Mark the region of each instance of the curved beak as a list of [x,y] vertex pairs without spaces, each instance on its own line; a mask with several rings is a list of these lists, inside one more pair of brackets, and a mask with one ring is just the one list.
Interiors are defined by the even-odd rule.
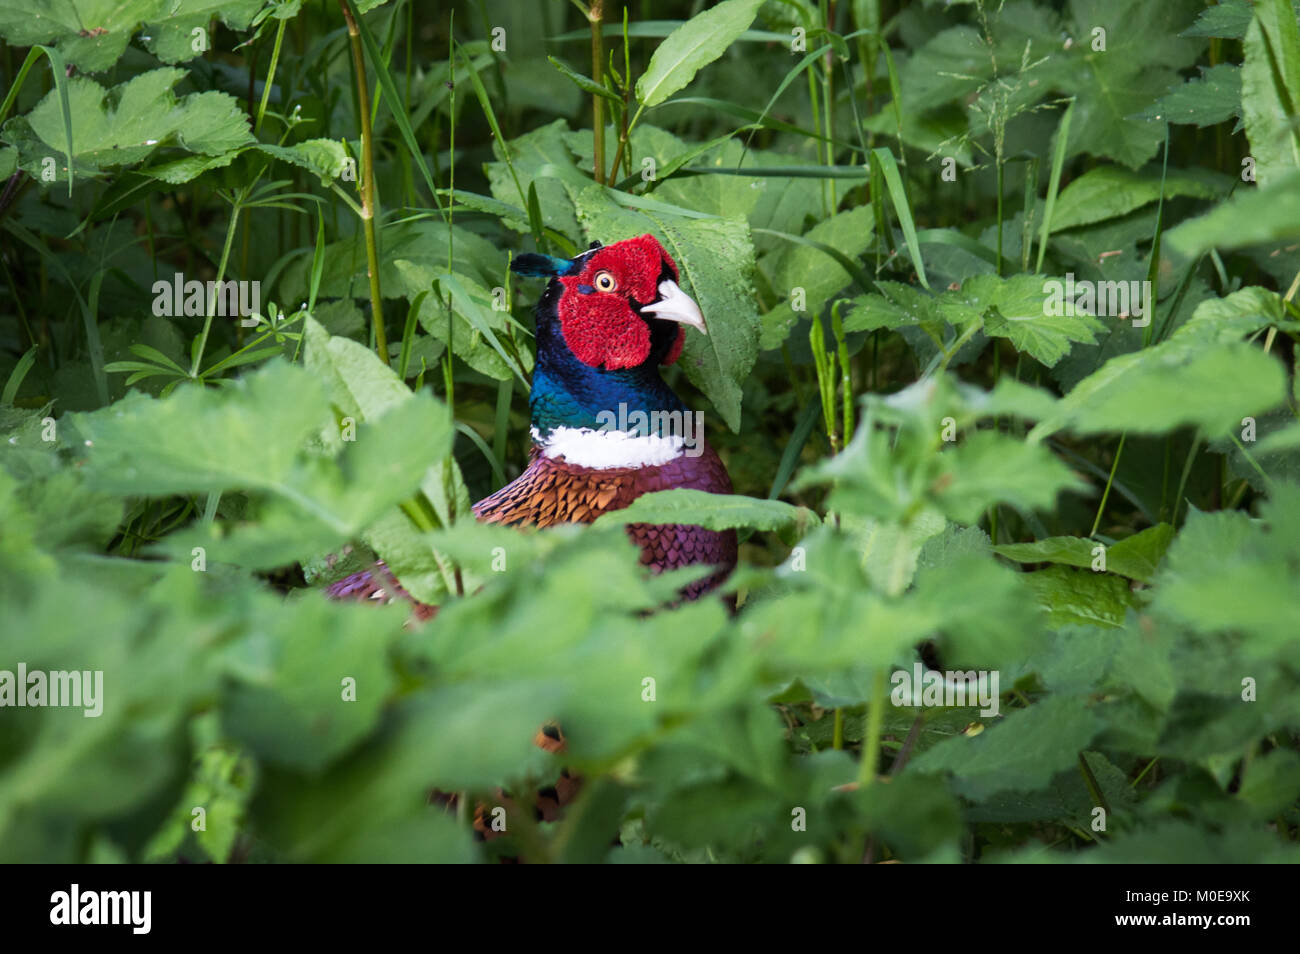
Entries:
[[704,334],[708,334],[704,318],[697,303],[678,286],[676,282],[669,280],[660,283],[658,289],[660,297],[656,302],[642,307],[640,311],[652,314],[658,318],[688,325],[697,329]]

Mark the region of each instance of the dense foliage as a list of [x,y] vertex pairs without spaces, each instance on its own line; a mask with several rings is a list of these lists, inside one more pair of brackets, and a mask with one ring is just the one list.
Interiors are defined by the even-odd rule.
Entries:
[[[34,707],[0,709],[0,858],[7,860],[487,860],[509,854],[533,861],[1296,861],[1300,781],[1300,392],[1295,371],[1300,261],[1300,29],[1288,0],[916,0],[530,3],[337,0],[0,0],[0,182],[0,669],[103,671],[103,714]],[[739,497],[669,491],[587,526],[531,534],[475,524],[468,505],[517,474],[527,455],[533,282],[508,275],[512,252],[563,253],[648,232],[659,235],[710,322],[668,374],[729,466]],[[692,522],[742,531],[736,615],[718,598],[656,611],[691,572],[646,578],[620,525],[626,520]],[[510,809],[503,839],[475,841],[465,816],[503,787],[524,802],[564,767],[586,778],[580,801],[557,823]],[[997,712],[890,697],[914,665],[998,674]],[[319,589],[378,556],[439,615],[413,626],[406,607],[330,603]],[[235,317],[185,282],[258,282]],[[531,742],[548,719],[563,725],[569,750],[556,757]],[[429,802],[432,789],[463,794],[458,813]]]

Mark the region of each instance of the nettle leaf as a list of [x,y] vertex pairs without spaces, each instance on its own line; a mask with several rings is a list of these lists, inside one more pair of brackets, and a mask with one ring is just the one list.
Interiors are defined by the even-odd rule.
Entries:
[[[1161,434],[1183,426],[1196,426],[1213,439],[1240,425],[1241,418],[1265,411],[1284,401],[1286,392],[1285,371],[1279,362],[1261,349],[1237,340],[1245,330],[1268,321],[1259,311],[1269,307],[1267,291],[1248,288],[1226,299],[1203,302],[1188,323],[1159,345],[1115,357],[1080,382],[1062,399],[1054,416],[1039,423],[1030,436],[1042,436],[1065,427],[1080,434],[1127,430],[1135,433]],[[1225,313],[1236,316],[1236,320],[1214,321]],[[1232,387],[1224,389],[1223,382],[1232,381]]]
[[[1088,486],[1036,438],[1023,439],[976,427],[976,421],[998,409],[1020,417],[1023,398],[1008,400],[1004,395],[995,400],[975,387],[957,384],[948,375],[925,379],[887,398],[868,397],[862,425],[843,453],[802,470],[792,489],[828,484],[834,485],[826,506],[834,511],[903,522],[925,505],[960,523],[974,523],[991,504],[1004,503],[1027,510],[1050,507],[1060,492],[1085,490]],[[953,440],[940,439],[950,427]]]
[[[1138,172],[1119,166],[1103,166],[1086,172],[1071,182],[1058,196],[1052,219],[1052,232],[1123,216],[1136,209],[1161,199],[1161,176],[1159,172]],[[1217,199],[1227,194],[1232,184],[1231,178],[1224,175],[1207,174],[1207,170],[1178,171],[1173,169],[1164,180],[1164,197],[1187,196],[1205,199]]]
[[349,165],[349,156],[342,143],[329,139],[316,138],[299,142],[287,147],[267,144],[258,144],[255,148],[262,152],[314,173],[318,176],[322,185],[327,185],[338,178]]
[[[1105,571],[1147,583],[1151,582],[1158,564],[1173,538],[1174,532],[1170,524],[1159,524],[1131,536],[1109,547],[1104,547]],[[992,548],[999,554],[1021,563],[1054,563],[1091,569],[1100,556],[1094,552],[1099,545],[1098,541],[1079,537],[1057,536],[1029,543],[1005,544]]]
[[945,318],[940,310],[937,298],[918,287],[895,282],[879,281],[875,284],[881,293],[854,297],[844,315],[844,328],[846,332],[904,328],[911,326],[922,327],[935,337],[941,333]]
[[344,415],[353,417],[360,421],[373,420],[411,399],[413,393],[392,370],[384,366],[370,350],[358,342],[346,338],[329,335],[317,321],[308,316],[304,326],[305,343],[304,364],[318,381],[323,383],[331,401]]
[[[453,254],[452,271],[492,287],[504,281],[505,256],[489,242],[471,231],[455,226],[450,231],[444,222],[430,219],[391,223],[379,230],[381,290],[386,297],[404,297],[411,300],[423,292],[431,292],[434,278],[447,270],[449,243]],[[327,245],[318,296],[322,298],[368,298],[367,259],[363,235],[359,234]],[[306,301],[310,285],[312,256],[308,254],[299,257],[285,269],[277,290],[282,300],[294,302]]]
[[1200,67],[1201,76],[1193,78],[1174,88],[1140,115],[1143,119],[1162,120],[1178,124],[1192,124],[1202,127],[1214,125],[1240,115],[1242,110],[1242,88],[1241,69],[1238,65],[1221,63],[1210,67]]
[[[771,284],[782,300],[761,319],[763,328],[760,346],[765,350],[777,347],[783,342],[802,314],[820,314],[834,294],[854,281],[840,263],[820,249],[803,244],[790,244],[779,256]],[[845,212],[834,215],[815,226],[804,236],[807,240],[829,245],[853,261],[870,246],[874,230],[874,221],[870,203]],[[792,306],[791,297],[797,290],[804,298],[803,308],[797,313]]]
[[1078,696],[1050,696],[1028,707],[1007,713],[998,723],[973,737],[959,735],[939,743],[918,757],[908,768],[909,772],[933,773],[944,772],[953,774],[952,785],[958,793],[976,801],[982,801],[1001,791],[1037,791],[1047,787],[1054,775],[1075,765],[1080,751],[1085,750],[1102,727],[1102,721]]
[[242,31],[248,28],[257,14],[265,5],[264,0],[173,0],[165,5],[163,16],[148,21],[142,39],[146,47],[163,62],[170,63],[184,62],[202,55],[213,48],[211,22],[218,18],[231,30]]
[[[1069,142],[1069,154],[1085,153],[1112,158],[1135,170],[1154,155],[1164,139],[1165,124],[1141,118],[1140,113],[1179,79],[1177,73],[1194,62],[1203,41],[1180,37],[1177,32],[1191,22],[1202,5],[1196,0],[1177,0],[1135,7],[1126,0],[1071,0],[1073,47],[1054,68],[1058,86],[1077,97]],[[1105,30],[1105,51],[1092,50],[1095,28]]]
[[[331,402],[344,415],[360,421],[390,420],[389,414],[408,405],[416,397],[394,371],[382,363],[371,350],[350,339],[331,336],[316,322],[308,317],[305,330],[305,364],[325,386]],[[378,513],[367,525],[364,540],[374,550],[413,597],[434,604],[454,586],[454,567],[429,542],[407,514],[392,505],[386,513]],[[468,513],[469,503],[459,469],[451,455],[454,432],[451,416],[444,405],[436,405],[436,430],[425,437],[423,477],[416,477],[420,488],[444,524],[449,523],[448,494],[454,499],[457,514]],[[337,428],[331,427],[330,438],[336,440]],[[406,442],[412,435],[401,436]]]
[[1274,532],[1267,533],[1263,524],[1238,511],[1206,513],[1193,508],[1182,531],[1172,545],[1156,581],[1153,609],[1163,616],[1202,633],[1236,632],[1250,637],[1242,648],[1251,656],[1270,655],[1293,641],[1300,623],[1300,605],[1293,599],[1295,567],[1300,564],[1300,553],[1294,539],[1283,539],[1294,520],[1282,503],[1293,507],[1300,498],[1293,485],[1280,487],[1281,502],[1267,513]]
[[[568,126],[565,120],[559,119],[510,141],[506,150],[500,143],[493,142],[493,150],[499,161],[484,165],[493,198],[521,210],[527,209],[530,188],[535,188],[543,222],[574,241],[582,233],[567,186],[580,189],[591,185],[591,180],[579,170],[565,141]],[[526,215],[502,217],[502,223],[518,232],[527,233],[531,231]],[[504,161],[508,149],[510,164]]]
[[1192,26],[1183,31],[1182,35],[1190,37],[1214,37],[1228,39],[1242,39],[1254,16],[1253,3],[1249,0],[1221,0],[1221,2],[1209,7],[1201,12]]
[[1261,0],[1255,5],[1256,16],[1248,28],[1243,41],[1245,58],[1241,70],[1242,92],[1242,114],[1255,166],[1255,175],[1261,187],[1277,183],[1300,166],[1300,133],[1294,126],[1295,105],[1300,102],[1300,30],[1288,0]]
[[1068,353],[1072,342],[1093,344],[1104,327],[1095,317],[1081,313],[1056,315],[1048,314],[1048,297],[1046,285],[1040,277],[1023,275],[1003,280],[994,275],[979,275],[965,281],[959,290],[946,292],[940,296],[939,312],[954,325],[963,325],[978,318],[983,318],[985,332],[990,336],[1007,338],[1019,350],[1027,353],[1048,367],[1052,367]]
[[308,436],[318,431],[326,421],[321,385],[299,369],[277,364],[235,381],[218,393],[195,386],[179,388],[166,399],[156,400],[135,391],[109,408],[76,417],[76,424],[89,442],[84,470],[93,485],[112,492],[145,495],[272,487],[287,479]]
[[1047,611],[1049,622],[1056,627],[1074,624],[1084,624],[1118,627],[1123,624],[1125,616],[1133,601],[1128,582],[1116,576],[1065,566],[1053,566],[1046,569],[1022,575],[1023,581],[1034,591],[1039,604]]
[[821,522],[813,511],[777,500],[769,500],[731,494],[715,494],[697,490],[679,488],[645,494],[639,497],[627,508],[602,515],[595,523],[645,523],[698,525],[713,530],[745,528],[767,531],[792,531],[797,537]]
[[573,195],[587,237],[607,244],[644,233],[653,233],[678,266],[686,291],[698,302],[709,329],[707,336],[688,332],[679,364],[689,380],[707,396],[729,427],[738,432],[740,424],[742,385],[757,359],[760,320],[755,310],[750,279],[754,269],[754,253],[747,224],[740,219],[690,218],[657,208],[627,209],[612,203],[606,191],[590,184]]
[[636,97],[643,107],[653,107],[665,101],[671,95],[689,84],[699,70],[719,57],[752,23],[763,0],[723,0],[725,1],[696,15],[676,29],[657,47],[645,71],[636,83]]
[[[214,91],[190,94],[178,99],[172,88],[188,74],[182,69],[159,69],[144,73],[108,90],[86,76],[79,76],[68,79],[69,104],[73,121],[73,158],[78,176],[97,174],[106,169],[138,163],[162,147],[173,146],[210,156],[218,156],[252,141],[248,120],[235,97]],[[19,147],[21,168],[42,181],[42,162],[49,155],[56,159],[57,181],[66,181],[65,136],[61,103],[57,90],[51,90],[25,117],[16,117],[4,126],[5,139]]]
[[219,18],[233,30],[245,30],[263,5],[262,0],[132,0],[110,4],[95,0],[31,0],[25,3],[0,5],[0,36],[14,46],[53,45],[62,53],[67,63],[83,72],[107,71],[123,54],[131,37],[144,26],[144,44],[163,61],[173,63],[191,59],[211,48],[211,40],[206,38],[206,49],[195,49],[193,28],[208,28],[212,18]]
[[1189,259],[1211,249],[1230,250],[1297,238],[1300,234],[1300,169],[1273,178],[1269,187],[1243,188],[1205,214],[1182,222],[1164,235],[1171,247]]
[[[220,704],[224,731],[265,762],[307,772],[318,772],[366,736],[374,728],[395,681],[382,653],[374,652],[376,641],[392,641],[400,634],[408,613],[402,608],[377,614],[374,607],[355,605],[334,606],[322,599],[310,598],[264,607],[257,630],[225,651],[222,665],[231,678]],[[347,679],[354,680],[355,698],[345,702],[344,693]]]

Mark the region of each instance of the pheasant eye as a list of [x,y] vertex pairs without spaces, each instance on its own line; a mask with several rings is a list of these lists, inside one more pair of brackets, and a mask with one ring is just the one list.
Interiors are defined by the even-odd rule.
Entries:
[[615,290],[617,286],[617,282],[613,275],[607,271],[601,271],[595,277],[594,282],[595,286],[599,291],[606,292],[610,292]]

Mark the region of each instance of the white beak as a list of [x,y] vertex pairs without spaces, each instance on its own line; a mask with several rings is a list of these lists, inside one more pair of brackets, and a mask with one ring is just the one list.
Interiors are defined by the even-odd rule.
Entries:
[[658,287],[660,299],[654,303],[642,307],[642,312],[650,313],[658,318],[689,325],[704,334],[708,334],[703,316],[697,303],[678,286],[676,282],[669,280],[660,283]]

